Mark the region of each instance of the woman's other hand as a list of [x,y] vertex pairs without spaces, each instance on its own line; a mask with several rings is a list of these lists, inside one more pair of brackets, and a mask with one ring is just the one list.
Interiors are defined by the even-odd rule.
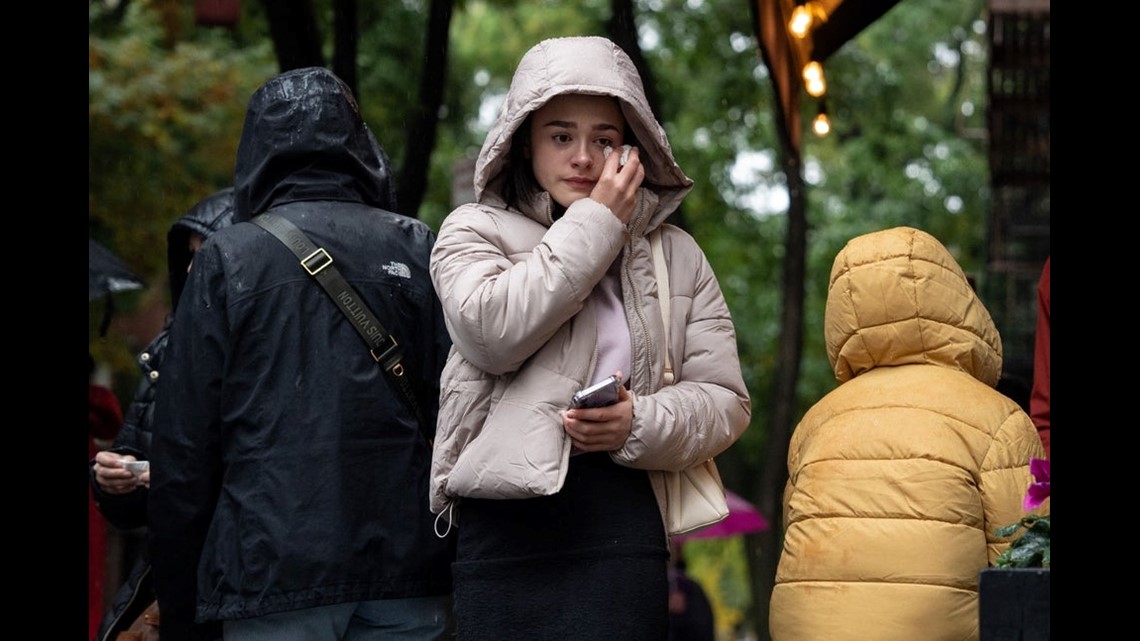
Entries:
[[632,396],[628,389],[621,385],[618,400],[609,406],[594,408],[572,408],[563,412],[563,425],[575,449],[583,452],[612,451],[622,447],[630,434],[632,424],[633,402]]

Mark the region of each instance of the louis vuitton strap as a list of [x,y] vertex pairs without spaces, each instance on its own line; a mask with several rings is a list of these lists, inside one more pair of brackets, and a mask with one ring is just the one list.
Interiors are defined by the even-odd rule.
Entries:
[[292,251],[300,260],[300,266],[317,281],[350,321],[353,327],[365,342],[370,354],[400,391],[405,402],[413,412],[420,430],[430,447],[433,441],[408,380],[402,362],[402,351],[394,336],[389,333],[372,312],[357,292],[343,277],[334,265],[332,256],[322,247],[318,247],[292,222],[274,213],[267,212],[255,216],[251,221],[270,232]]

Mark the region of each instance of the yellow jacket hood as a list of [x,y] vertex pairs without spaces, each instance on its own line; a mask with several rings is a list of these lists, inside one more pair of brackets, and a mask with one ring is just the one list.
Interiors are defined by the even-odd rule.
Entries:
[[992,387],[997,384],[1002,368],[1002,343],[993,320],[950,252],[932,235],[912,227],[898,227],[853,238],[838,254],[831,270],[825,318],[826,349],[837,380],[842,383],[874,367],[910,364],[935,364],[964,372]]

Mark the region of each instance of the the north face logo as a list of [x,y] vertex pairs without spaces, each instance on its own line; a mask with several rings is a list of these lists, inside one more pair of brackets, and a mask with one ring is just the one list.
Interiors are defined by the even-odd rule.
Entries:
[[411,279],[411,272],[409,267],[403,263],[393,261],[385,265],[381,266],[381,269],[390,275],[402,277],[407,279]]

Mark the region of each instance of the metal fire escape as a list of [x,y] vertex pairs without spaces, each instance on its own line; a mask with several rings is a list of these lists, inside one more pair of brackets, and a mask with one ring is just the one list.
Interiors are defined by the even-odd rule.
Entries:
[[985,275],[980,291],[1003,337],[1005,376],[1028,384],[1031,380],[1036,308],[1036,284],[1050,249],[1050,0],[988,0],[990,49],[988,79],[989,106],[988,119],[992,204],[988,222]]

